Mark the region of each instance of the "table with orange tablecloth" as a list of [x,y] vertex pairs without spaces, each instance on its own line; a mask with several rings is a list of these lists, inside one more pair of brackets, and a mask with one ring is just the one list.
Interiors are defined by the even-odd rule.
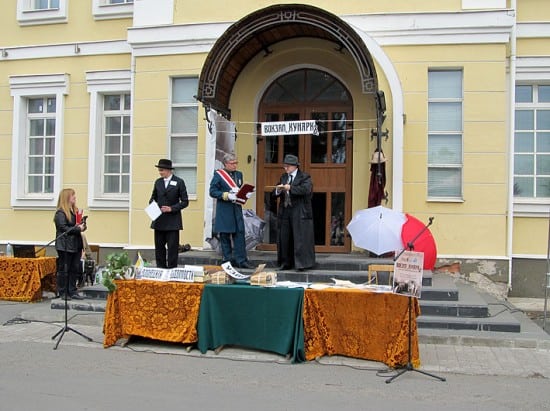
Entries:
[[[383,362],[392,367],[406,365],[408,361],[408,297],[389,293],[377,293],[366,291],[335,289],[316,290],[308,289],[304,292],[302,318],[287,315],[288,327],[296,329],[303,328],[306,361],[325,355],[340,355]],[[199,283],[164,282],[145,280],[118,280],[117,290],[108,296],[104,325],[104,347],[113,346],[119,338],[135,335],[169,342],[196,343],[209,345],[209,341],[198,341],[201,337],[197,333],[197,323],[212,322],[209,318],[198,318],[204,286]],[[416,318],[419,314],[418,300],[412,299],[413,310],[411,318],[411,361],[415,367],[420,366]],[[228,285],[215,288],[220,292],[227,291],[224,301],[238,289],[253,293],[255,287],[248,287]],[[244,308],[249,299],[240,297],[239,303],[242,310],[250,314],[261,315],[261,311]],[[269,344],[254,348],[270,350]],[[254,330],[245,329],[242,333],[253,334]],[[209,304],[219,304],[219,299]]]
[[42,290],[55,291],[56,257],[23,258],[5,257],[0,257],[0,299],[16,301],[23,301],[28,302],[38,300],[42,298]]
[[[378,293],[366,291],[334,289],[315,290],[307,289],[304,296],[304,332],[306,360],[311,360],[324,355],[340,355],[383,362],[391,367],[406,365],[408,361],[408,314],[409,300],[406,296],[389,293]],[[415,368],[420,366],[416,318],[420,313],[418,299],[412,298],[411,333],[411,362]]]
[[196,327],[203,288],[203,284],[197,283],[163,282],[148,280],[116,280],[117,290],[108,296],[104,322],[104,347],[113,346],[121,337],[138,336],[171,342],[184,343],[195,343],[197,339]]

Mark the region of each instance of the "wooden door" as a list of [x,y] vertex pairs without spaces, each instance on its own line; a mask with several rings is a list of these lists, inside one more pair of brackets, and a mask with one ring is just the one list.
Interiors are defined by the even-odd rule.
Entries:
[[260,105],[259,114],[260,121],[317,120],[319,135],[300,135],[258,136],[257,205],[257,213],[266,223],[264,234],[264,243],[257,248],[275,251],[277,235],[276,217],[278,204],[270,189],[265,187],[275,185],[283,172],[282,162],[285,154],[294,154],[299,158],[301,170],[311,175],[314,189],[312,201],[314,216],[315,244],[316,252],[349,252],[351,248],[350,238],[345,235],[345,223],[351,219],[352,135],[352,117],[353,109],[350,95],[340,82],[326,73],[317,70],[305,69],[287,74],[274,82],[264,96]]

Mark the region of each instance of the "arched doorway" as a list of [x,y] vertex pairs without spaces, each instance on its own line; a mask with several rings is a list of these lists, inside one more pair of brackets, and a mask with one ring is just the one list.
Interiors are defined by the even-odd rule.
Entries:
[[351,245],[349,237],[345,235],[345,224],[351,217],[352,157],[352,129],[353,101],[350,93],[340,81],[330,74],[320,70],[307,68],[290,72],[273,81],[262,97],[258,109],[258,121],[317,120],[319,135],[288,135],[259,137],[257,141],[258,146],[257,181],[257,212],[266,222],[263,249],[275,249],[277,234],[276,219],[277,201],[268,187],[276,183],[283,171],[282,162],[285,154],[295,154],[300,160],[300,168],[312,176],[314,189],[313,202],[316,252],[349,252]]

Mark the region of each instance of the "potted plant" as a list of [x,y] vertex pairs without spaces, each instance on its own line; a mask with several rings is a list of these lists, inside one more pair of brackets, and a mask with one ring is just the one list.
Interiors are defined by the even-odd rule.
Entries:
[[106,262],[107,264],[102,274],[102,283],[108,290],[108,292],[113,292],[116,288],[115,279],[125,279],[133,276],[133,267],[127,252],[116,252],[109,254],[106,258]]

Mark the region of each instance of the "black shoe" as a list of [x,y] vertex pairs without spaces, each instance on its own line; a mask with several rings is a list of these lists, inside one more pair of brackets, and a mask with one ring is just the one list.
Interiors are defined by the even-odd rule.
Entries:
[[67,295],[63,294],[60,294],[59,297],[61,300],[71,300],[71,297]]
[[75,300],[82,300],[86,298],[76,293],[72,295],[71,295],[69,299],[71,299],[71,298]]
[[290,270],[290,267],[285,265],[282,265],[275,268],[279,271]]
[[248,262],[244,262],[237,266],[239,268],[252,269],[256,268]]

